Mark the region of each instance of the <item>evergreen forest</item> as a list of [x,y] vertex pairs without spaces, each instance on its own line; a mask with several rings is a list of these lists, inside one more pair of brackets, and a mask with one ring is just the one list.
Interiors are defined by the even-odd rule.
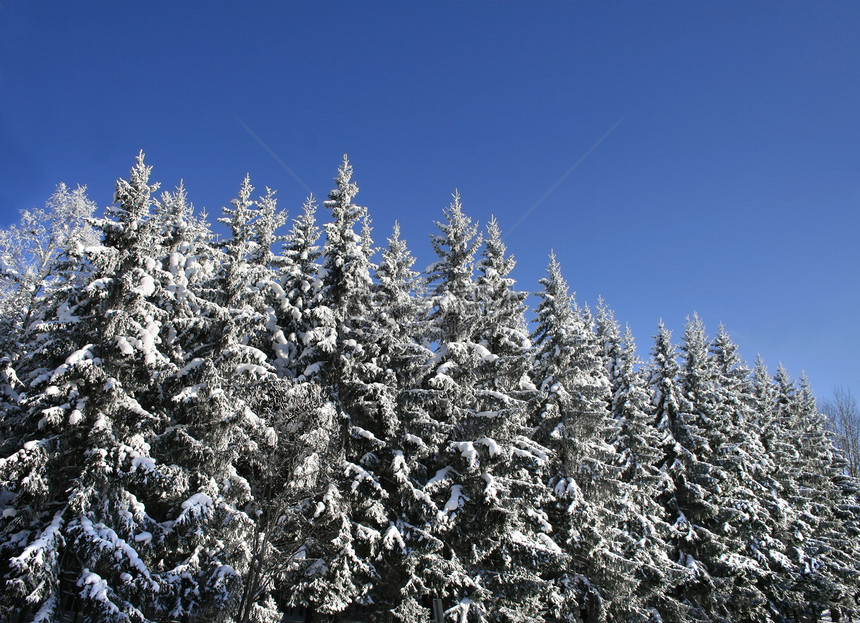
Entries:
[[309,198],[290,219],[271,189],[255,190],[247,176],[217,219],[227,234],[216,236],[206,214],[195,213],[183,186],[161,193],[141,153],[103,212],[85,194],[60,184],[43,209],[24,211],[19,222],[0,233],[0,619],[13,623],[278,622],[285,621],[666,623],[697,622],[777,623],[857,620],[860,523],[857,489],[805,378],[744,361],[724,327],[708,333],[700,317],[691,315],[677,341],[662,324],[643,350],[602,300],[592,307],[577,303],[553,254],[531,300],[510,277],[515,264],[494,218],[481,227],[467,215],[456,192],[431,233],[433,264],[420,272],[396,224],[383,245],[376,240],[345,157],[326,201]]

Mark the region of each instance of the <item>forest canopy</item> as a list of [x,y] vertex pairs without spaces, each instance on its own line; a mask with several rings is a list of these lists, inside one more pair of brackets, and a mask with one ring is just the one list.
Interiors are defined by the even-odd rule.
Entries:
[[534,310],[510,275],[515,265],[495,218],[482,227],[467,215],[456,192],[430,234],[436,261],[420,273],[397,225],[379,249],[345,156],[318,223],[319,204],[311,195],[290,220],[270,188],[259,194],[247,176],[218,219],[229,234],[217,237],[206,217],[195,213],[183,187],[159,193],[142,152],[102,215],[83,189],[60,185],[42,210],[24,211],[20,223],[0,232],[0,572],[4,586],[0,614],[6,621],[177,621],[272,622],[285,620],[470,621],[788,622],[857,617],[860,518],[856,488],[805,378],[793,379],[781,366],[773,376],[760,358],[750,368],[723,327],[710,336],[699,316],[690,316],[678,344],[661,323],[644,358],[603,300],[593,308],[577,303],[553,253],[537,289]]

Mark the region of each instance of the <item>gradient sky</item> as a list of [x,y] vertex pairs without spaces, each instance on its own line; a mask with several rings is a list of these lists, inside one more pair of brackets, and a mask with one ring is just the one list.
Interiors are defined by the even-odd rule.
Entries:
[[141,147],[165,189],[184,179],[192,202],[217,217],[248,171],[256,188],[276,187],[281,205],[295,215],[309,189],[325,198],[343,153],[348,153],[380,245],[398,219],[421,268],[434,260],[428,238],[455,188],[460,191],[466,212],[483,224],[495,213],[519,262],[515,273],[520,289],[534,291],[554,248],[580,304],[594,304],[602,294],[621,322],[632,326],[642,356],[647,357],[661,317],[679,340],[686,315],[698,312],[712,333],[722,321],[750,364],[760,353],[772,369],[781,361],[795,377],[805,369],[819,398],[844,385],[860,397],[860,35],[860,3],[854,2],[219,2],[4,2],[0,7],[0,227],[15,221],[19,209],[42,205],[58,182],[88,185],[90,196],[104,207]]

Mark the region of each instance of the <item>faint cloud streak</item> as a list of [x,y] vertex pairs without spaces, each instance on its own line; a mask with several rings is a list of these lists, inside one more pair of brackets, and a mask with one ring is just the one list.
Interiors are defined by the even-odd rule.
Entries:
[[311,190],[308,186],[275,152],[252,131],[238,116],[234,117],[237,121],[257,142],[310,194],[313,192]]
[[587,150],[541,197],[538,201],[536,201],[508,231],[504,237],[509,235],[521,224],[564,182],[588,157],[597,148],[619,127],[626,118],[627,114],[617,120],[614,125]]

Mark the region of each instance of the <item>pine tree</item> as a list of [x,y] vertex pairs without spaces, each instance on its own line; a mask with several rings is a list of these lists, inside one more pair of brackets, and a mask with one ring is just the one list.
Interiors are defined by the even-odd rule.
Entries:
[[305,374],[307,365],[306,350],[313,354],[314,345],[324,336],[314,332],[314,302],[319,293],[320,283],[318,276],[320,267],[317,262],[320,256],[320,249],[317,244],[320,233],[315,216],[317,205],[312,194],[304,203],[302,214],[296,218],[284,244],[283,255],[287,260],[280,269],[280,283],[286,295],[278,319],[283,335],[274,337],[278,358],[275,363],[282,374],[295,378]]
[[163,333],[162,347],[179,367],[183,367],[193,359],[211,351],[211,336],[214,330],[213,326],[224,314],[216,302],[220,296],[219,288],[213,286],[221,253],[213,245],[213,235],[206,220],[206,214],[195,215],[193,206],[189,203],[184,185],[180,185],[174,192],[164,192],[155,205],[155,230],[162,250],[160,255],[161,269],[170,276],[166,290],[165,308],[169,316],[169,326]]
[[769,510],[776,501],[770,461],[755,424],[754,396],[749,371],[741,360],[737,348],[722,325],[708,347],[715,390],[710,428],[720,430],[723,446],[711,447],[716,455],[714,459],[726,472],[729,484],[722,487],[723,507],[722,529],[737,549],[724,559],[734,582],[734,590],[729,599],[728,607],[733,619],[768,620],[769,616],[764,610],[769,601],[770,586],[772,579],[770,549],[781,550],[780,545],[771,540],[775,527]]
[[[508,620],[533,620],[541,613],[544,582],[537,571],[542,563],[556,559],[558,549],[543,529],[548,525],[539,511],[529,514],[523,502],[544,491],[532,475],[546,462],[546,451],[525,436],[525,405],[513,393],[527,388],[527,344],[523,330],[521,295],[512,291],[513,282],[505,277],[512,267],[495,227],[490,248],[485,250],[478,281],[474,281],[475,257],[479,243],[477,228],[463,212],[457,193],[438,226],[442,233],[430,238],[439,260],[427,269],[431,289],[430,339],[438,345],[421,397],[427,423],[421,443],[429,447],[426,492],[435,499],[441,511],[434,531],[445,545],[439,554],[451,563],[445,584],[425,584],[463,616]],[[439,555],[422,570],[425,575],[438,574]],[[508,341],[520,330],[519,350]],[[490,324],[497,321],[496,336]],[[493,319],[493,305],[500,313]]]
[[285,238],[278,231],[286,221],[270,188],[256,200],[247,175],[221,218],[231,235],[217,243],[204,216],[195,213],[183,185],[158,197],[142,152],[101,219],[83,190],[60,186],[42,210],[25,211],[20,224],[0,232],[0,572],[4,588],[0,619],[14,621],[280,621],[288,608],[306,607],[310,620],[348,620],[366,606],[375,622],[429,620],[432,600],[441,598],[448,621],[794,622],[853,619],[857,614],[860,526],[857,482],[849,476],[805,377],[795,382],[780,365],[773,379],[761,359],[750,373],[723,326],[710,341],[698,316],[688,320],[680,354],[661,322],[648,366],[637,360],[634,341],[601,300],[595,313],[577,305],[552,255],[539,297],[533,333],[526,333],[524,295],[511,277],[514,266],[494,218],[482,237],[455,194],[431,241],[438,260],[420,275],[396,224],[377,266],[370,217],[354,200],[358,190],[345,158],[325,206],[332,211],[321,253],[312,196]]
[[[779,472],[792,452],[788,440],[782,430],[778,405],[778,392],[764,361],[759,357],[756,361],[751,378],[750,398],[753,411],[751,427],[758,432],[758,438],[764,453],[754,476],[760,501],[767,511],[770,534],[762,539],[759,549],[766,557],[771,574],[762,585],[762,591],[768,600],[769,609],[774,619],[782,620],[797,612],[801,599],[795,589],[797,569],[792,543],[794,534],[795,510],[787,500]],[[785,380],[789,382],[786,373]]]
[[378,578],[370,595],[375,605],[375,618],[380,621],[399,620],[408,621],[427,615],[423,601],[426,591],[411,579],[419,559],[432,554],[440,545],[436,538],[428,538],[427,525],[435,519],[436,508],[417,484],[423,469],[420,452],[416,453],[416,442],[421,439],[413,433],[409,392],[421,378],[429,351],[417,341],[421,328],[421,301],[414,296],[418,275],[412,268],[414,260],[400,236],[397,223],[376,271],[377,283],[373,290],[370,314],[364,328],[372,345],[367,351],[372,354],[363,369],[363,376],[368,381],[354,410],[352,443],[362,467],[371,473],[383,492],[380,507],[372,507],[385,524],[377,526],[382,536],[373,558]]
[[[476,295],[480,316],[472,320],[473,333],[468,339],[475,345],[484,349],[474,367],[472,383],[476,403],[471,440],[456,447],[469,464],[473,458],[464,456],[474,450],[476,454],[476,465],[481,471],[480,491],[464,487],[468,496],[482,500],[484,508],[478,507],[480,530],[473,546],[480,557],[475,563],[486,573],[485,585],[493,593],[488,609],[497,620],[533,620],[542,616],[545,606],[543,598],[550,587],[541,574],[546,567],[558,567],[562,557],[550,535],[551,527],[540,507],[547,490],[541,478],[548,463],[547,450],[530,439],[527,424],[527,401],[536,389],[528,375],[531,351],[524,315],[526,294],[514,290],[515,282],[509,276],[515,265],[514,257],[507,255],[497,221],[493,217],[488,225],[480,260],[477,265]],[[489,451],[484,455],[482,445]]]
[[787,437],[791,446],[791,454],[778,456],[778,468],[784,489],[791,492],[789,499],[796,513],[793,527],[798,568],[795,591],[800,593],[801,602],[795,604],[796,612],[817,621],[827,609],[850,615],[856,609],[853,599],[856,594],[857,542],[856,516],[851,509],[857,509],[855,484],[845,478],[844,465],[827,431],[823,414],[819,413],[805,377],[801,379],[799,388],[789,381],[787,373],[780,366],[776,379],[783,434]]
[[351,202],[358,193],[358,185],[351,180],[353,169],[345,155],[335,180],[336,187],[331,191],[325,205],[332,212],[332,222],[325,225],[326,241],[323,250],[323,295],[330,305],[339,323],[360,318],[367,308],[367,298],[371,287],[370,263],[365,242],[360,234],[354,228],[367,217],[367,209]]
[[[238,251],[240,242],[231,238],[226,245],[234,255],[212,248],[210,230],[192,215],[181,187],[176,194],[165,194],[157,207],[156,218],[163,228],[165,267],[173,275],[170,328],[166,341],[179,369],[160,383],[161,391],[170,406],[165,430],[152,442],[153,456],[180,467],[188,487],[188,496],[173,507],[176,517],[169,543],[170,556],[165,562],[183,596],[172,603],[170,613],[173,618],[225,619],[236,609],[240,620],[247,620],[248,612],[272,611],[276,604],[266,604],[258,579],[261,574],[255,563],[259,558],[260,529],[271,519],[268,514],[248,511],[266,509],[269,491],[256,486],[262,452],[278,440],[267,413],[258,415],[261,389],[278,396],[271,366],[267,365],[265,353],[251,345],[261,331],[256,308],[262,299],[253,295],[266,283],[267,269]],[[224,265],[244,277],[228,302],[219,287],[225,281]],[[264,550],[275,539],[270,528],[262,541]],[[284,453],[280,462],[292,460],[294,454]],[[251,191],[247,178],[240,195]],[[270,460],[267,468],[279,464]]]
[[556,452],[548,485],[552,496],[546,509],[557,543],[571,560],[568,571],[556,576],[557,595],[551,613],[557,619],[596,621],[606,618],[628,618],[639,608],[632,598],[636,583],[633,573],[636,567],[621,556],[625,539],[623,515],[625,511],[615,503],[623,499],[627,489],[616,464],[615,449],[608,443],[615,435],[616,426],[609,410],[610,387],[589,314],[577,307],[562,275],[560,266],[553,253],[543,280],[533,335],[536,350],[534,374],[539,390],[534,417],[536,439],[548,445]]
[[693,560],[678,552],[674,541],[692,541],[694,537],[689,521],[680,509],[676,481],[683,476],[685,449],[677,442],[674,431],[680,426],[682,410],[687,403],[684,399],[680,382],[681,369],[677,361],[678,351],[671,339],[671,333],[661,321],[658,326],[649,366],[649,383],[654,422],[660,438],[664,456],[659,466],[665,482],[658,499],[664,510],[664,515],[670,527],[668,555],[680,566],[686,569],[687,575],[670,595],[670,599],[681,603],[683,610],[679,613],[673,606],[664,616],[673,621],[690,619],[690,609],[696,606],[686,599],[681,589],[696,576],[696,568]]
[[253,223],[253,235],[255,246],[251,255],[251,262],[267,268],[274,268],[278,258],[272,253],[272,246],[277,242],[282,242],[285,237],[276,234],[277,230],[286,223],[288,218],[287,214],[277,208],[277,200],[275,196],[275,191],[267,187],[266,193],[257,200],[258,212],[257,217]]
[[465,340],[475,328],[473,320],[480,317],[474,279],[475,257],[481,242],[477,227],[463,211],[459,193],[454,192],[451,204],[443,211],[445,222],[435,222],[441,233],[431,236],[431,244],[439,260],[426,268],[428,284],[435,284],[430,293],[433,307],[430,318],[433,324],[434,333],[430,338],[441,345]]
[[93,216],[96,206],[86,195],[86,188],[79,186],[73,191],[61,183],[46,203],[45,209],[23,210],[18,224],[0,232],[0,299],[2,303],[0,323],[0,345],[3,353],[20,354],[22,344],[28,340],[27,332],[32,324],[41,320],[38,316],[43,307],[44,299],[59,288],[68,287],[67,279],[74,277],[65,268],[72,258],[79,257],[84,248],[97,243],[96,235],[88,221]]
[[352,168],[345,156],[325,205],[332,211],[332,222],[325,224],[326,240],[322,253],[321,289],[313,304],[311,333],[316,343],[306,343],[305,360],[313,359],[300,379],[321,380],[327,396],[336,409],[342,447],[340,477],[332,481],[325,496],[326,520],[332,528],[337,549],[324,554],[327,571],[302,583],[304,597],[321,613],[337,613],[355,604],[365,603],[377,573],[373,565],[373,558],[389,521],[383,505],[387,495],[379,482],[378,475],[367,469],[359,441],[367,428],[360,426],[364,399],[373,392],[373,359],[375,352],[372,321],[369,317],[372,267],[366,246],[355,228],[366,215],[366,209],[353,203],[359,187],[352,181]]
[[664,512],[658,501],[672,485],[665,472],[658,469],[663,457],[661,438],[654,424],[654,417],[645,378],[639,367],[641,363],[636,355],[634,338],[629,326],[621,336],[620,326],[602,300],[597,315],[597,335],[610,384],[610,411],[617,423],[617,430],[613,440],[621,480],[629,486],[628,501],[622,520],[625,539],[623,543],[625,557],[636,562],[636,597],[642,604],[637,607],[639,620],[659,619],[666,621],[684,620],[685,608],[673,597],[671,589],[685,577],[685,571],[669,558],[668,540],[671,530],[665,519]]
[[747,372],[742,368],[734,346],[722,330],[712,345],[710,356],[703,323],[695,316],[687,321],[683,342],[684,362],[679,381],[680,393],[679,407],[670,428],[673,444],[667,456],[667,465],[674,479],[675,494],[667,507],[677,529],[672,548],[679,560],[692,570],[692,576],[683,586],[683,598],[691,606],[691,616],[709,620],[765,620],[767,599],[760,587],[769,574],[766,561],[758,548],[759,537],[767,534],[768,516],[756,493],[744,482],[753,478],[749,473],[763,454],[755,439],[755,432],[746,429],[746,420],[750,419],[743,394]]
[[709,437],[708,419],[712,414],[706,410],[715,390],[710,373],[704,329],[698,317],[694,317],[686,323],[682,345],[683,363],[678,379],[678,408],[671,421],[672,446],[667,457],[667,465],[674,480],[674,494],[666,508],[677,532],[672,543],[675,558],[692,571],[692,576],[683,586],[684,601],[691,607],[690,617],[699,620],[726,620],[727,613],[723,600],[730,592],[731,577],[726,576],[724,570],[715,566],[720,559],[732,551],[731,547],[712,530],[720,517],[722,500],[717,494],[718,488],[728,480],[725,471],[713,462],[715,458],[713,444],[715,440]]
[[[152,252],[157,251],[149,214],[153,189],[141,152],[129,180],[117,182],[116,203],[99,223],[105,245],[93,250],[94,280],[71,300],[74,316],[61,318],[53,332],[66,334],[53,349],[29,364],[34,391],[22,407],[26,412],[27,440],[12,462],[4,461],[4,477],[10,477],[31,454],[40,464],[37,488],[20,489],[15,521],[35,537],[21,541],[21,554],[13,558],[8,587],[18,604],[40,608],[38,615],[47,618],[70,606],[71,587],[78,583],[82,611],[99,620],[145,620],[162,612],[175,585],[157,569],[168,530],[163,513],[166,499],[184,493],[183,479],[174,467],[156,462],[150,454],[150,443],[164,422],[156,382],[172,371],[172,362],[158,350],[165,314],[156,302],[164,298],[163,275]],[[33,556],[51,561],[49,568],[33,564]]]
[[516,396],[536,389],[527,374],[530,364],[531,346],[524,314],[526,309],[524,302],[528,293],[513,290],[514,280],[509,276],[515,266],[514,257],[506,254],[506,246],[502,240],[501,231],[495,218],[491,218],[487,228],[481,259],[478,263],[477,295],[481,306],[481,317],[474,319],[478,326],[474,339],[496,356],[482,373],[485,377],[481,384],[485,388]]

